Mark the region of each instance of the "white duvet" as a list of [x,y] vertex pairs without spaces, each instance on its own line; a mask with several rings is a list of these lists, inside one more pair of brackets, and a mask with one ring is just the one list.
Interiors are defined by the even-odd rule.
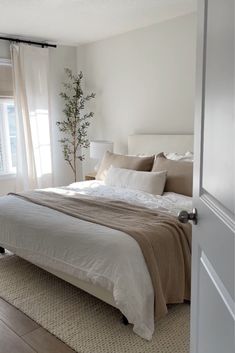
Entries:
[[[28,202],[14,196],[5,196],[0,198],[0,245],[13,249],[15,253],[36,264],[59,270],[100,286],[111,292],[115,301],[116,305],[132,324],[134,332],[145,339],[150,340],[154,331],[154,293],[149,273],[139,245],[133,238],[119,231],[78,219],[48,208]],[[157,209],[176,215],[182,209],[190,210],[192,205],[190,197],[172,193],[166,193],[162,196],[156,196],[138,191],[104,186],[102,182],[96,181],[88,181],[72,184],[68,187],[52,189],[56,192],[70,194],[79,193],[120,200],[153,209]]]

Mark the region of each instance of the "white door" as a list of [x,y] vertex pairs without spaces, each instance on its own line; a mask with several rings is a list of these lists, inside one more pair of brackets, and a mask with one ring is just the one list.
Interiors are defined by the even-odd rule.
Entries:
[[191,353],[235,353],[235,287],[234,270],[235,224],[234,210],[235,198],[235,128],[234,105],[234,0],[199,0],[197,63],[197,84],[195,128],[195,153],[194,194],[194,205],[198,212],[198,224],[193,227],[192,303],[191,310]]

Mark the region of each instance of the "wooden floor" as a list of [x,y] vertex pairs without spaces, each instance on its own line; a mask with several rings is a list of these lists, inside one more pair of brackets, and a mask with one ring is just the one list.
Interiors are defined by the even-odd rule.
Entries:
[[74,351],[51,334],[21,312],[0,298],[0,353],[70,353],[74,353]]

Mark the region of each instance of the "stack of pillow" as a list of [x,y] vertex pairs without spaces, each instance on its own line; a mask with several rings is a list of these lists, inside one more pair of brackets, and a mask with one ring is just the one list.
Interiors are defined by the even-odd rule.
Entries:
[[106,185],[132,189],[138,190],[157,195],[161,195],[165,192],[174,192],[188,196],[192,196],[193,164],[193,154],[189,152],[183,155],[175,153],[169,153],[167,154],[161,153],[156,156],[128,156],[106,152],[101,163],[95,179],[104,181]]

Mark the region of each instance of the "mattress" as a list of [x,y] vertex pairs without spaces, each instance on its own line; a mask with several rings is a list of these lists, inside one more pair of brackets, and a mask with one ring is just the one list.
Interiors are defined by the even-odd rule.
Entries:
[[[22,199],[12,196],[5,196],[0,199],[0,220],[1,224],[0,235],[0,245],[14,249],[17,254],[38,265],[50,268],[89,282],[107,290],[112,294],[116,305],[132,324],[134,332],[146,339],[151,339],[154,329],[154,293],[149,273],[140,248],[136,241],[125,233],[96,224],[84,221],[36,204],[30,203]],[[79,183],[74,183],[66,187],[53,189],[53,191],[68,195],[73,195],[78,193],[124,201],[175,215],[182,209],[190,210],[192,206],[192,198],[172,193],[166,193],[161,197],[138,191],[104,186],[103,182],[97,181],[88,181]]]

